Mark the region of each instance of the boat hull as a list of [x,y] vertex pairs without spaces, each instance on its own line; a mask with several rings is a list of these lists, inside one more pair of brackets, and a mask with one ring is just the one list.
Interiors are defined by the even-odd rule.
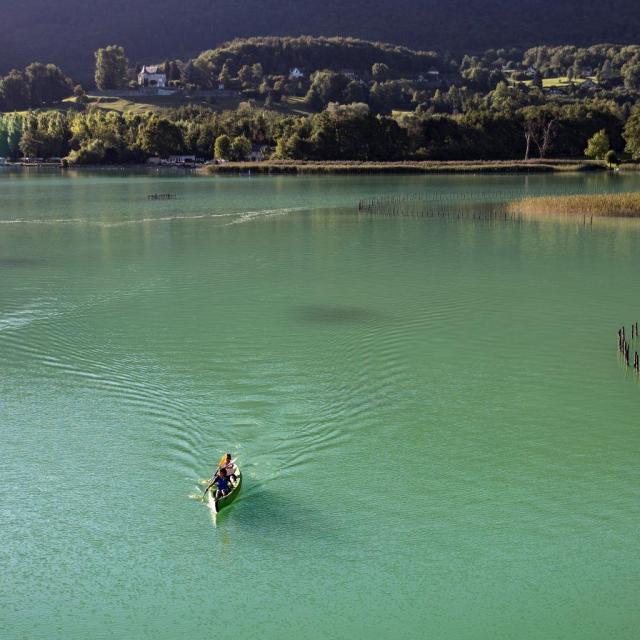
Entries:
[[237,480],[236,484],[228,494],[217,499],[214,496],[214,490],[210,489],[209,492],[209,502],[217,513],[223,508],[232,503],[236,498],[240,491],[242,482],[242,475],[239,469],[237,469]]

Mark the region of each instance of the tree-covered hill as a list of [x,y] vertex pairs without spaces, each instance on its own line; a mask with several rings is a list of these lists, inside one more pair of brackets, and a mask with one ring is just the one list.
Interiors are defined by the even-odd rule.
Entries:
[[374,63],[383,63],[396,72],[414,73],[423,72],[440,66],[440,57],[433,51],[418,51],[405,47],[382,42],[372,42],[356,38],[312,36],[282,37],[267,36],[233,40],[217,48],[202,52],[195,60],[195,64],[202,70],[212,68],[218,73],[225,62],[236,68],[260,62],[266,74],[288,74],[291,68],[296,67],[309,71],[325,68],[332,69],[350,69],[360,74],[369,72]]
[[167,58],[189,58],[234,37],[260,35],[347,35],[396,43],[418,49],[448,51],[456,53],[500,47],[567,43],[586,45],[597,42],[640,43],[640,5],[634,0],[435,0],[301,0],[287,2],[280,0],[100,0],[0,0],[2,19],[0,23],[0,74],[35,61],[54,62],[80,81],[92,76],[94,49],[116,42],[125,47],[132,62],[158,61]]

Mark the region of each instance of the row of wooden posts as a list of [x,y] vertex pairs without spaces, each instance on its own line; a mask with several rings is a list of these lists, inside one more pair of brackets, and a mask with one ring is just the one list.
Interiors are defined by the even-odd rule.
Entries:
[[150,194],[146,197],[150,200],[168,200],[175,199],[177,198],[176,194],[170,193],[156,193],[154,194]]
[[[618,349],[624,359],[627,366],[631,366],[630,361],[630,345],[627,341],[625,328],[623,325],[618,331]],[[631,324],[631,340],[640,337],[638,323],[637,321]],[[638,372],[640,372],[640,358],[638,351],[634,351],[633,368]]]

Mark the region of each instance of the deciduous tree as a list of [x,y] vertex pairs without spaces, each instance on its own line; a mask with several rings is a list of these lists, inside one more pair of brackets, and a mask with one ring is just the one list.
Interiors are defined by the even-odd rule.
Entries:
[[231,139],[228,135],[224,134],[217,137],[215,141],[214,148],[214,155],[215,159],[222,160],[229,160],[231,157]]
[[584,152],[587,157],[594,159],[603,160],[607,154],[610,148],[610,143],[609,138],[605,130],[601,129],[592,136],[588,141],[587,147]]
[[141,125],[138,132],[137,143],[140,148],[145,152],[151,155],[162,157],[166,157],[172,154],[180,153],[182,149],[182,136],[180,128],[174,123],[166,118],[153,115]]
[[242,161],[246,159],[251,151],[251,142],[246,136],[242,135],[234,138],[230,148],[231,158],[236,161]]
[[8,75],[0,79],[0,108],[6,111],[23,110],[29,107],[31,98],[28,79],[23,72],[16,70],[12,70]]
[[640,108],[636,107],[628,119],[624,127],[623,137],[626,143],[625,148],[626,151],[631,154],[634,160],[640,159]]
[[381,82],[389,79],[390,71],[388,66],[384,63],[374,63],[371,68],[371,72],[372,78],[376,81]]
[[128,63],[123,47],[116,45],[110,45],[106,47],[98,49],[95,53],[95,81],[98,88],[104,90],[121,88],[127,84],[127,69]]

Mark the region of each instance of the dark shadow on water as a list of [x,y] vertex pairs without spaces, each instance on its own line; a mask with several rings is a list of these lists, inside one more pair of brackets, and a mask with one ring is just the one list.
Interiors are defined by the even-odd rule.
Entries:
[[365,308],[331,305],[304,305],[295,309],[294,314],[297,319],[305,322],[330,324],[366,322],[379,319],[381,315]]
[[309,538],[326,543],[344,543],[345,533],[335,526],[329,511],[319,511],[287,496],[276,493],[262,485],[244,494],[226,509],[221,511],[217,517],[218,527],[223,526],[226,518],[233,518],[241,528],[251,529],[266,539]]
[[0,258],[0,268],[16,268],[23,267],[40,266],[46,264],[48,261],[42,258]]

